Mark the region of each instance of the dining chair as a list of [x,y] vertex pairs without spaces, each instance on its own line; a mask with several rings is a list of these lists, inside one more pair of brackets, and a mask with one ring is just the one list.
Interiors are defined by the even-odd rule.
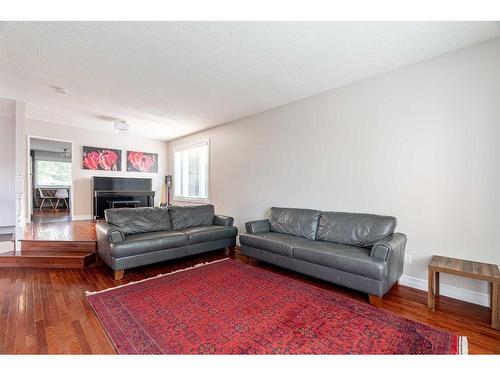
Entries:
[[56,199],[54,196],[46,195],[46,194],[43,189],[39,188],[38,187],[39,194],[42,201],[40,205],[40,211],[42,211],[43,206],[46,200],[48,200],[50,203],[53,210],[54,210],[54,207],[53,200]]
[[55,198],[57,198],[57,201],[55,206],[57,210],[60,200],[63,200],[66,206],[66,210],[70,209],[69,208],[68,201],[69,195],[67,190],[65,189],[57,189],[55,194]]

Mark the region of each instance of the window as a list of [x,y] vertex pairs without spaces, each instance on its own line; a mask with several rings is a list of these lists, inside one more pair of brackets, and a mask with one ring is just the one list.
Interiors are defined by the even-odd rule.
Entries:
[[35,182],[36,186],[71,186],[71,163],[69,162],[52,161],[44,160],[35,160],[35,176],[36,180]]
[[175,199],[180,199],[198,201],[208,201],[208,188],[209,176],[208,174],[209,144],[208,140],[195,144],[174,148],[174,187]]

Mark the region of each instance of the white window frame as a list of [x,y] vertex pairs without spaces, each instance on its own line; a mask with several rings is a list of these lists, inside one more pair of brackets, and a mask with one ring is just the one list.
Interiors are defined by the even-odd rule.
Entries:
[[[188,203],[208,203],[210,196],[210,139],[205,139],[196,142],[177,146],[173,147],[172,152],[172,166],[173,184],[172,188],[173,196],[173,201]],[[183,151],[205,145],[207,146],[207,174],[206,178],[207,182],[207,198],[198,198],[179,196],[176,195],[176,186],[177,178],[180,178],[180,176],[176,176],[176,162],[175,158],[177,152]]]

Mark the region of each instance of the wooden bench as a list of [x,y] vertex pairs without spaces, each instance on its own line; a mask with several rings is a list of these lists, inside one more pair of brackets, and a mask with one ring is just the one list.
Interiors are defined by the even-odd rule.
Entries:
[[436,306],[435,301],[435,296],[439,294],[439,277],[440,273],[446,273],[481,280],[488,281],[490,286],[490,304],[492,315],[491,326],[496,329],[500,329],[500,271],[497,265],[458,259],[440,256],[434,256],[428,266],[428,308],[434,311]]

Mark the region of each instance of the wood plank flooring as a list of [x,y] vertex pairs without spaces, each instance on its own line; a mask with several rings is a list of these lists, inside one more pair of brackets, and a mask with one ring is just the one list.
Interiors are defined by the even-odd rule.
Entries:
[[39,209],[34,209],[31,219],[32,223],[42,224],[45,223],[71,221],[71,214],[69,210],[60,210],[60,209],[56,211],[52,210],[45,210],[40,211]]
[[[226,256],[222,250],[211,253],[139,268],[127,271],[123,280],[114,282],[111,270],[102,264],[83,269],[48,269],[8,268],[0,269],[0,353],[65,353],[76,354],[85,353],[106,354],[115,352],[100,323],[84,298],[84,292],[100,290],[191,266],[201,262],[212,261]],[[489,327],[490,312],[487,308],[444,297],[438,297],[437,302],[439,310],[433,313],[426,308],[427,296],[425,292],[403,286],[397,285],[385,296],[382,308],[393,312],[407,318],[468,337],[470,354],[494,353],[500,354],[500,332]],[[367,303],[369,298],[363,294],[255,261],[242,256],[237,249],[235,259],[281,274],[337,292]]]
[[95,226],[96,222],[92,220],[83,220],[81,221],[68,221],[43,223],[36,223],[34,222],[26,225],[23,236],[20,240],[37,240],[60,241],[96,241],[96,237]]
[[82,268],[95,262],[97,248],[95,226],[97,222],[90,220],[83,221],[57,222],[42,222],[27,224],[22,237],[20,249],[0,252],[0,268],[7,267],[41,267],[70,268]]

